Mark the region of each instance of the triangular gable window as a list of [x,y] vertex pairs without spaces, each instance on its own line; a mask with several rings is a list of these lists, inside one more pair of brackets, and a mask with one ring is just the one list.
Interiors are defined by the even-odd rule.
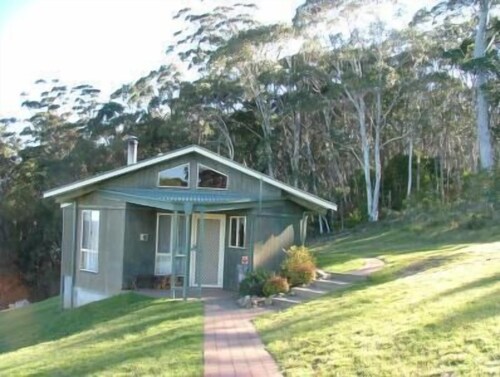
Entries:
[[183,164],[170,168],[160,171],[158,175],[158,187],[168,187],[189,188],[189,164]]
[[228,176],[220,172],[198,163],[198,176],[197,187],[200,188],[223,189],[227,189],[228,185]]

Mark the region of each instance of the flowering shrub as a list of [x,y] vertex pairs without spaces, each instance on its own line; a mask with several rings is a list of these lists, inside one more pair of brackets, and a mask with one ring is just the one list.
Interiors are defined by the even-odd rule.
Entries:
[[314,258],[308,249],[303,246],[292,246],[287,252],[286,250],[287,256],[281,266],[283,275],[287,278],[291,286],[295,286],[299,285],[308,284],[314,280],[316,271],[316,266]]
[[287,279],[283,277],[279,276],[271,276],[265,283],[263,287],[263,294],[267,297],[281,293],[287,293],[289,290],[289,285]]

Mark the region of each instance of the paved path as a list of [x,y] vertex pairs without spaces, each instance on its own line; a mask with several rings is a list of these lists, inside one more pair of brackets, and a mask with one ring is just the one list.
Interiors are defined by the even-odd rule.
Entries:
[[274,377],[282,376],[275,361],[266,350],[251,320],[257,316],[266,312],[264,308],[242,309],[236,306],[235,299],[229,296],[223,297],[218,297],[205,299],[204,346],[204,373],[205,377],[225,376]]
[[375,258],[365,258],[363,267],[358,269],[347,272],[347,274],[349,274],[361,276],[367,276],[372,274],[377,271],[381,270],[385,265],[385,264],[381,259]]

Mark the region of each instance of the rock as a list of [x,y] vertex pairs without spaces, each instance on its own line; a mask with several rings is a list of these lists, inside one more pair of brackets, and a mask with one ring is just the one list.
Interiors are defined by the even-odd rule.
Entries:
[[244,307],[247,308],[251,307],[251,300],[250,296],[246,295],[248,296],[244,296],[238,299],[237,302],[240,307]]
[[316,278],[319,279],[328,279],[330,278],[330,274],[320,269],[317,269],[316,272]]
[[20,308],[30,305],[30,303],[27,299],[23,299],[23,300],[16,301],[15,303],[11,304],[8,305],[9,309],[15,308],[13,309]]
[[264,301],[264,304],[267,306],[269,306],[273,304],[273,298],[271,297],[266,297]]

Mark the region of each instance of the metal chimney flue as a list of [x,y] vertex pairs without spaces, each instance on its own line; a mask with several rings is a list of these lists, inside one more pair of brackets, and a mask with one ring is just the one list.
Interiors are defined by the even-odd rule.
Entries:
[[137,159],[138,137],[130,136],[127,140],[127,165],[135,164],[137,161]]

